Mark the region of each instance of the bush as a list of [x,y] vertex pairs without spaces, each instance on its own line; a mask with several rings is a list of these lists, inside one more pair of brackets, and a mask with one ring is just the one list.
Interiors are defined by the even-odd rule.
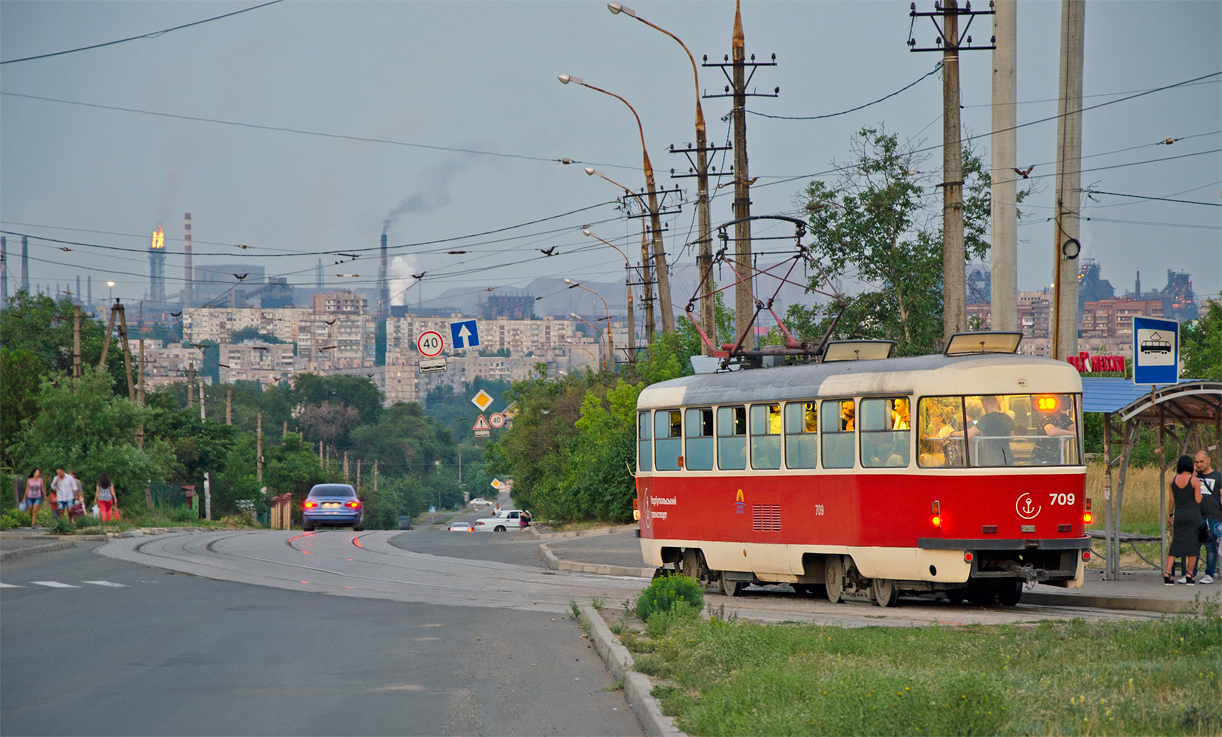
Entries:
[[31,526],[30,513],[14,508],[4,513],[0,518],[0,530],[7,530]]
[[53,518],[51,522],[48,526],[48,533],[58,535],[71,535],[74,531],[74,526],[70,519],[66,516],[61,514],[59,517]]
[[677,574],[656,579],[645,589],[635,602],[634,610],[640,619],[647,622],[655,613],[671,611],[680,604],[690,607],[697,613],[704,609],[703,590],[700,584],[693,579]]

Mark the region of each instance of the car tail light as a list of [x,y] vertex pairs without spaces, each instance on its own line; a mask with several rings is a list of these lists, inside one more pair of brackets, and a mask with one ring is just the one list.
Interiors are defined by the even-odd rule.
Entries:
[[480,526],[485,525],[485,522],[481,521],[476,521],[475,524],[476,526]]
[[350,501],[345,503],[345,506],[351,508],[359,508],[361,502],[357,501]]
[[316,507],[319,505],[315,502],[311,501],[305,501],[303,504],[303,509],[311,509]]

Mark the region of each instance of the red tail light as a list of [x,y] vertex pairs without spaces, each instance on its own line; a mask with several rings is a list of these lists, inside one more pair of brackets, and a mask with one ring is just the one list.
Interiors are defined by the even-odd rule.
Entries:
[[1090,550],[1083,550],[1081,557],[1083,561],[1089,561],[1091,556]]
[[1085,510],[1083,516],[1083,522],[1087,524],[1091,523],[1093,519],[1092,508],[1092,501],[1088,496],[1085,501]]
[[932,524],[936,527],[940,527],[942,523],[942,518],[940,512],[940,501],[934,500],[932,504]]
[[346,503],[345,502],[345,506],[351,508],[359,508],[361,502],[357,501],[350,501]]
[[303,504],[303,509],[311,509],[316,507],[319,505],[315,502],[311,501],[305,501]]

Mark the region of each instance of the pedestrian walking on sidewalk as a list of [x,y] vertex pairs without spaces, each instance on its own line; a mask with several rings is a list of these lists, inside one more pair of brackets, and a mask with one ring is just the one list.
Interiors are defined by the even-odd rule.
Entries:
[[1194,462],[1190,456],[1183,455],[1177,460],[1176,475],[1169,484],[1174,503],[1173,512],[1170,516],[1173,523],[1172,541],[1165,564],[1164,585],[1171,585],[1175,582],[1172,576],[1175,557],[1186,558],[1183,569],[1185,576],[1179,581],[1194,586],[1193,574],[1199,549],[1199,529],[1201,521],[1200,505],[1202,498],[1201,481],[1193,475]]
[[51,486],[56,496],[56,506],[58,513],[69,519],[72,507],[75,500],[76,481],[70,476],[65,474],[63,468],[57,468],[55,479],[51,482]]
[[31,516],[31,528],[37,527],[38,512],[43,500],[43,481],[41,477],[40,470],[36,468],[32,472],[27,481],[23,501]]
[[1214,468],[1207,450],[1201,449],[1195,455],[1196,476],[1200,480],[1202,497],[1200,507],[1202,518],[1200,539],[1205,548],[1205,573],[1197,583],[1212,584],[1217,571],[1219,546],[1222,541],[1222,473]]
[[117,505],[117,495],[107,473],[103,472],[99,476],[96,486],[95,501],[99,508],[102,521],[110,521],[112,518],[112,511]]

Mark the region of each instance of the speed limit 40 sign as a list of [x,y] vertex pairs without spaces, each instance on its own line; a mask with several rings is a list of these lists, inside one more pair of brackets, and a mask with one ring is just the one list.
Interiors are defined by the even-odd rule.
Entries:
[[440,355],[444,348],[444,340],[441,334],[436,331],[426,331],[421,333],[417,340],[417,348],[422,355],[428,357],[434,357]]

